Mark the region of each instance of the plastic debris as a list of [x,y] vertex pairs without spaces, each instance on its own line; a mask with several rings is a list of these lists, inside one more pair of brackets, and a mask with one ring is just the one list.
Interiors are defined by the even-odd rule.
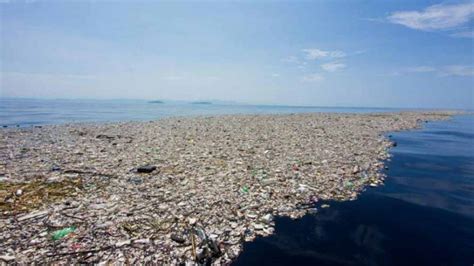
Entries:
[[148,165],[144,166],[142,166],[137,168],[137,172],[140,173],[150,173],[156,170],[157,168],[156,166]]
[[53,240],[59,240],[65,237],[76,230],[76,227],[69,227],[53,232],[52,237]]
[[243,186],[240,191],[243,193],[247,194],[248,192],[249,194],[249,188],[247,186]]
[[6,262],[10,262],[15,260],[15,257],[14,256],[6,255],[0,255],[0,260]]
[[272,214],[268,214],[264,215],[261,219],[263,222],[268,224],[272,222],[274,218]]
[[174,234],[171,234],[171,239],[176,242],[182,244],[186,242],[186,238],[183,236],[176,233],[172,233]]
[[[199,264],[228,265],[240,254],[243,241],[251,241],[258,236],[268,236],[274,232],[275,216],[287,216],[295,219],[316,211],[317,202],[352,200],[368,185],[383,185],[384,174],[382,170],[392,144],[381,133],[398,130],[411,129],[419,126],[419,121],[447,119],[451,113],[384,113],[376,114],[232,115],[210,117],[168,118],[150,122],[134,122],[52,125],[39,128],[0,128],[0,191],[0,255],[4,255],[21,265],[34,263],[45,264],[66,262],[72,264],[158,264],[162,265]],[[65,225],[81,225],[81,230],[73,230]],[[48,243],[52,237],[61,241]],[[15,192],[22,190],[21,197]]]

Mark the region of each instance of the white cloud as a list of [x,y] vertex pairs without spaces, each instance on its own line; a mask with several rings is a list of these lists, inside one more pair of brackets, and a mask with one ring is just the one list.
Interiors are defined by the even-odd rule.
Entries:
[[276,73],[272,73],[271,76],[276,78],[277,77],[281,76],[280,75]]
[[449,65],[451,66],[446,66],[441,69],[440,71],[440,75],[443,76],[474,76],[474,68],[473,66],[463,65]]
[[346,56],[346,54],[344,52],[340,51],[327,51],[314,48],[310,48],[312,49],[305,49],[301,50],[305,53],[305,58],[309,60],[314,60],[324,58],[341,58]]
[[343,69],[346,67],[346,64],[339,62],[329,62],[331,63],[322,64],[321,67],[326,71],[330,72],[334,72],[338,70]]
[[324,78],[321,74],[317,73],[312,73],[314,74],[309,74],[307,75],[302,77],[302,81],[307,82],[318,82],[324,80]]
[[437,5],[432,5],[421,11],[403,11],[395,12],[388,16],[388,20],[393,23],[403,25],[410,28],[420,30],[428,31],[452,29],[468,22],[474,17],[474,3],[469,2],[469,3],[449,5],[445,5],[441,4]]

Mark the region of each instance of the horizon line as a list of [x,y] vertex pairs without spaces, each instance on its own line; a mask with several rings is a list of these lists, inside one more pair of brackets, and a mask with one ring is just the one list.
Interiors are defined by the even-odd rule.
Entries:
[[335,105],[331,106],[327,105],[301,105],[287,104],[265,103],[252,103],[227,100],[212,99],[208,100],[186,100],[164,99],[157,98],[153,99],[135,98],[86,98],[82,97],[72,98],[60,98],[38,97],[7,96],[0,96],[0,100],[3,99],[12,99],[35,100],[79,100],[102,101],[147,101],[145,102],[154,101],[163,101],[163,104],[176,102],[187,103],[191,104],[191,103],[199,101],[199,102],[204,101],[217,105],[253,106],[277,107],[308,108],[322,108],[363,109],[403,109],[408,110],[412,109],[417,110],[474,110],[474,109],[461,108],[457,107],[456,108],[450,107],[397,107],[375,106],[355,106]]

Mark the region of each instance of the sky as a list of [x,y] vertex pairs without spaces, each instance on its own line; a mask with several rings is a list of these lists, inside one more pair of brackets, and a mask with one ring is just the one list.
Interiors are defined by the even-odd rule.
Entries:
[[341,1],[175,1],[171,2],[141,1],[67,1],[57,2],[0,0],[0,97],[124,99],[217,100],[256,104],[369,107],[474,108],[474,1]]

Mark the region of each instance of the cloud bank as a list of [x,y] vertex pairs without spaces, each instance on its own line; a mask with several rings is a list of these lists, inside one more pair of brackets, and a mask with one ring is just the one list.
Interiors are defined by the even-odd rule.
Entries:
[[323,58],[341,58],[346,56],[346,54],[344,52],[340,51],[327,51],[319,49],[313,48],[311,49],[305,49],[301,50],[305,53],[305,58],[309,60],[315,60]]
[[322,69],[329,72],[333,72],[346,68],[346,64],[339,62],[330,62],[321,65]]
[[469,22],[474,16],[474,3],[464,3],[466,4],[444,5],[441,4],[430,6],[421,11],[401,11],[392,13],[388,18],[389,21],[393,23],[398,24],[414,29],[427,31],[451,29]]
[[474,18],[474,2],[467,2],[469,3],[455,4],[451,5],[439,4],[430,6],[420,11],[400,11],[394,12],[386,18],[391,23],[402,25],[412,29],[424,31],[446,31],[444,30],[456,31],[449,36],[464,38],[474,38],[474,31],[470,30],[461,29]]

